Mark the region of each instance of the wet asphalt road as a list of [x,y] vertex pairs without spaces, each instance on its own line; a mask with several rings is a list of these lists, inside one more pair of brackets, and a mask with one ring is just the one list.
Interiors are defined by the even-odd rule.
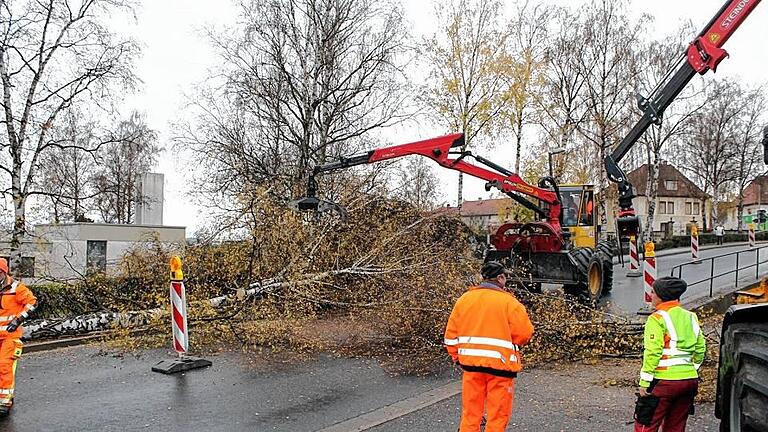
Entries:
[[0,422],[0,432],[36,431],[316,431],[340,421],[416,395],[449,381],[450,377],[434,378],[392,377],[371,360],[352,360],[321,357],[310,361],[296,360],[289,364],[253,364],[239,355],[230,353],[207,358],[214,362],[211,368],[169,376],[149,371],[152,365],[170,355],[161,350],[146,351],[140,356],[116,357],[89,347],[77,347],[26,355],[19,361],[16,403],[11,416]]
[[[258,361],[254,363],[237,354],[228,353],[210,357],[213,367],[172,376],[150,372],[150,366],[167,355],[161,350],[143,352],[141,356],[116,357],[92,347],[75,347],[27,355],[21,359],[18,376],[16,405],[10,417],[0,421],[0,431],[12,432],[65,431],[337,431],[366,430],[374,432],[412,431],[417,432],[456,431],[460,414],[460,397],[455,390],[421,409],[408,411],[408,407],[418,405],[427,392],[457,383],[457,375],[450,370],[441,377],[400,377],[388,375],[374,360],[328,358],[299,359],[289,364]],[[513,418],[507,431],[615,431],[630,430],[634,388],[603,385],[606,380],[615,379],[633,381],[638,365],[633,360],[596,365],[566,364],[525,371],[518,380]],[[690,430],[716,431],[711,405],[701,405]],[[352,429],[350,421],[372,414],[380,423],[364,429]]]
[[[684,305],[709,297],[710,291],[709,282],[695,284],[696,282],[709,278],[712,271],[711,260],[706,259],[716,256],[735,252],[739,252],[739,266],[743,268],[748,265],[753,264],[751,268],[739,273],[739,288],[758,280],[756,276],[762,277],[768,275],[768,262],[760,265],[758,275],[755,266],[757,255],[756,250],[751,250],[745,245],[738,245],[721,248],[705,249],[700,250],[701,264],[683,266],[681,277],[689,283],[689,288],[682,298]],[[614,264],[614,288],[611,294],[605,297],[609,310],[620,313],[635,314],[643,305],[643,277],[627,277],[628,264],[623,268],[618,264]],[[662,256],[657,258],[658,277],[669,276],[672,268],[678,265],[692,262],[690,253]],[[735,273],[714,278],[712,290],[714,295],[735,291]],[[736,255],[715,259],[714,275],[736,269]],[[760,250],[760,261],[768,261],[768,249]]]

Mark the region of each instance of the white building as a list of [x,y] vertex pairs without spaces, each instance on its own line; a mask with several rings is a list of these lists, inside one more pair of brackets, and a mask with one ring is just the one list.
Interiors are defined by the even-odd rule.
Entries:
[[185,227],[92,223],[65,223],[63,224],[47,224],[35,226],[35,234],[39,239],[35,265],[35,276],[60,280],[76,279],[92,271],[113,273],[125,253],[138,244],[156,239],[162,243],[183,245],[185,241]]
[[658,234],[669,233],[676,235],[684,235],[694,220],[699,228],[709,229],[712,225],[706,220],[705,215],[709,214],[710,199],[701,189],[672,165],[661,163],[659,167],[659,175],[657,199],[657,204],[654,215],[654,222],[652,227],[646,227],[649,204],[649,198],[646,190],[648,182],[649,167],[647,163],[629,173],[627,177],[634,187],[637,196],[633,201],[634,208],[641,221],[643,230],[651,229]]
[[[116,224],[81,222],[36,225],[22,242],[21,248],[22,256],[21,268],[13,270],[14,276],[20,277],[28,283],[35,283],[51,280],[63,281],[79,279],[91,271],[113,273],[126,252],[142,243],[156,240],[164,244],[183,246],[186,241],[186,227],[170,226],[162,226],[163,214],[163,183],[164,179],[162,174],[146,174],[141,177],[137,186],[143,198],[136,206],[136,224]],[[10,253],[10,238],[0,239],[0,256],[8,257]]]

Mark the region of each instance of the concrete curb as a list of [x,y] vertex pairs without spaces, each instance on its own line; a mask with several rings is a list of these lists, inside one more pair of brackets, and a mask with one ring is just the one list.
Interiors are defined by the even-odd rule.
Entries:
[[[106,336],[110,335],[111,331],[99,331],[79,336],[59,339],[54,339],[43,341],[39,341],[24,343],[23,352],[26,353],[42,352],[73,346],[83,345],[100,339]],[[133,336],[140,335],[148,332],[147,328],[133,329],[129,332]]]
[[23,351],[25,354],[29,353],[49,351],[61,348],[86,344],[87,343],[101,338],[107,333],[103,332],[99,332],[98,334],[90,334],[76,337],[43,341],[26,343],[24,344]]

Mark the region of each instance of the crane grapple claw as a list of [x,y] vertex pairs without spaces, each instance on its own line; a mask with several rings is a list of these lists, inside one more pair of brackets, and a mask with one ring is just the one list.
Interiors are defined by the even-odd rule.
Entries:
[[622,237],[636,236],[640,230],[640,220],[638,216],[633,214],[629,214],[627,215],[618,216],[617,223],[618,236]]
[[346,219],[347,211],[340,205],[330,201],[319,199],[313,196],[309,196],[301,199],[291,201],[288,203],[288,207],[296,211],[308,214],[313,214],[316,216],[322,213],[332,212],[337,214],[342,220]]

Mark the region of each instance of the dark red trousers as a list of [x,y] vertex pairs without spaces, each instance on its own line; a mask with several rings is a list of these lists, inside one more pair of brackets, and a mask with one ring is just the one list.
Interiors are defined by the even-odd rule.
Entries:
[[698,389],[698,379],[690,379],[677,381],[667,380],[659,380],[650,392],[655,396],[659,397],[659,403],[655,412],[651,425],[647,426],[635,423],[635,432],[657,432],[661,426],[663,432],[684,432],[687,420],[693,401]]

